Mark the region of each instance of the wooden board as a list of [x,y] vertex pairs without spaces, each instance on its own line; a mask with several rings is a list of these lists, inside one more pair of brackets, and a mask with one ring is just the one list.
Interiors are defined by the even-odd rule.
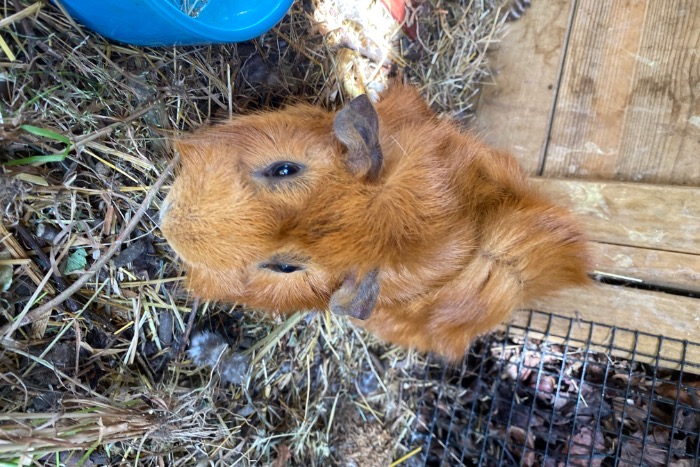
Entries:
[[531,312],[527,310],[519,310],[514,315],[508,326],[504,325],[502,329],[507,328],[510,335],[539,339],[545,339],[549,342],[568,345],[570,353],[583,348],[624,359],[628,359],[653,365],[657,363],[661,368],[680,369],[687,373],[700,374],[700,344],[669,339],[657,334],[651,335],[625,329],[623,323],[614,329],[604,325],[579,318],[541,312]]
[[592,182],[588,181],[533,178],[533,182],[558,203],[569,206],[582,220],[588,237],[592,240],[604,243],[700,255],[700,188],[650,185],[638,183],[608,182]]
[[[589,341],[602,350],[612,350],[614,355],[629,359],[634,355],[637,360],[653,361],[658,354],[665,367],[677,367],[683,355],[683,339],[697,343],[700,335],[700,300],[691,298],[610,285],[595,284],[588,288],[570,289],[551,297],[539,300],[529,306],[536,310],[563,316],[560,322],[547,321],[548,333],[575,344],[584,344]],[[697,365],[692,372],[700,373],[700,345],[689,345],[686,350],[686,360],[689,365]],[[545,334],[547,329],[542,318],[539,323],[529,323],[529,330]],[[571,324],[571,319],[595,323],[603,326]],[[525,324],[522,315],[516,314],[513,321],[523,328]],[[625,330],[612,334],[610,327],[618,327]]]
[[692,293],[700,295],[700,255],[695,255],[619,245],[591,242],[591,248],[593,256],[593,273],[604,277],[616,279],[633,284],[638,283],[652,285],[657,287]]
[[[608,276],[615,275],[662,287],[693,292],[700,292],[700,188],[653,185],[634,183],[532,178],[533,182],[554,200],[571,208],[582,221],[592,244],[594,269]],[[635,359],[654,363],[657,355],[664,366],[678,367],[684,347],[679,342],[659,340],[657,336],[700,343],[700,299],[630,288],[597,284],[589,289],[572,289],[534,304],[534,309],[610,326],[616,326],[650,334],[640,335],[630,332],[619,333],[612,353],[618,357],[633,358],[631,352],[636,348]],[[570,342],[584,344],[589,336],[602,352],[610,342],[609,327],[588,325],[565,332],[566,319],[555,328],[562,341],[568,336]],[[686,351],[697,365],[692,371],[700,374],[700,345],[689,345]]]
[[700,78],[697,65],[700,46],[700,2],[693,0],[645,0],[623,1],[578,0],[550,135],[550,142],[545,155],[544,176],[639,181],[700,186]]
[[483,83],[475,127],[488,143],[513,153],[528,173],[536,173],[541,165],[561,68],[565,43],[572,10],[573,0],[534,1],[521,19],[508,24],[505,36],[489,57],[492,73],[492,82]]
[[609,325],[624,327],[656,335],[662,335],[677,339],[699,340],[700,334],[700,300],[692,298],[661,293],[595,283],[589,288],[574,288],[565,290],[555,296],[537,301],[533,306],[537,310],[556,313]]
[[[697,66],[700,47],[700,2],[692,0],[635,0],[621,1],[578,0],[534,3],[532,8],[520,21],[510,24],[510,32],[491,59],[495,73],[493,85],[484,85],[475,126],[490,144],[513,152],[527,171],[571,180],[534,180],[556,200],[569,206],[581,219],[592,243],[595,269],[604,274],[681,291],[700,292],[700,176],[700,71]],[[516,314],[511,332],[544,335],[576,345],[592,342],[597,350],[662,366],[682,368],[681,358],[688,360],[685,370],[700,374],[700,345],[684,343],[683,339],[700,343],[700,299],[633,288],[598,284],[586,290],[574,289],[535,304],[536,309],[564,316]],[[664,184],[624,183],[620,180]]]

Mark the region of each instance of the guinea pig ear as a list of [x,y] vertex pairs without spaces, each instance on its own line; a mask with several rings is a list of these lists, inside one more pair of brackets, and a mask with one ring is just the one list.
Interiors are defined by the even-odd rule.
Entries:
[[358,281],[354,274],[348,274],[345,278],[340,288],[333,293],[330,300],[330,309],[334,314],[343,315],[362,320],[365,320],[369,318],[377,302],[379,291],[378,270],[373,270]]
[[371,181],[377,180],[381,171],[383,159],[379,142],[378,115],[374,107],[367,96],[363,94],[350,101],[348,105],[336,114],[333,126],[335,136],[347,147],[346,163],[348,170],[358,177]]

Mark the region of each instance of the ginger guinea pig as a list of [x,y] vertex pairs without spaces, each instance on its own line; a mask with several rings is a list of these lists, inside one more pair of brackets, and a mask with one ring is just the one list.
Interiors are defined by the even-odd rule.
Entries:
[[493,150],[451,122],[436,117],[412,86],[393,84],[374,107],[366,96],[357,97],[336,114],[303,103],[278,111],[243,116],[199,131],[175,143],[181,157],[181,168],[161,211],[161,230],[188,270],[188,287],[201,298],[239,303],[278,314],[315,309],[345,315],[384,340],[457,359],[465,353],[471,340],[507,319],[513,310],[546,293],[587,282],[587,253],[582,232],[565,209],[553,204],[528,185],[526,177],[512,156]]

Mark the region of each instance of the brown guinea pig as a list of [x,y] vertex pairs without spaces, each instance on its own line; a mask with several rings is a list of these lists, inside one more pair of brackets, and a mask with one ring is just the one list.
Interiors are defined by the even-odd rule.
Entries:
[[412,87],[394,83],[374,107],[366,96],[359,96],[336,114],[305,104],[291,106],[283,110],[238,117],[220,125],[205,128],[175,143],[182,159],[181,170],[162,208],[162,232],[188,269],[188,285],[199,297],[240,303],[279,314],[322,308],[353,318],[356,323],[388,341],[457,359],[465,353],[471,339],[505,321],[514,309],[527,304],[531,299],[567,286],[587,283],[587,255],[583,235],[569,213],[538,194],[512,157],[488,147],[455,124],[437,117]]

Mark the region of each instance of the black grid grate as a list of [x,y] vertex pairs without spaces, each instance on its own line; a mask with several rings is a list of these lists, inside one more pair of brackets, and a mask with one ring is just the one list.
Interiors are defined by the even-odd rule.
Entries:
[[700,345],[538,312],[526,312],[503,333],[494,334],[477,342],[459,366],[448,366],[436,359],[428,360],[424,365],[413,369],[412,382],[405,387],[405,396],[417,401],[415,422],[404,444],[410,449],[422,446],[421,452],[405,462],[407,466],[499,465],[586,466],[630,466],[634,465],[687,467],[700,465],[700,362],[693,359],[700,354]]

